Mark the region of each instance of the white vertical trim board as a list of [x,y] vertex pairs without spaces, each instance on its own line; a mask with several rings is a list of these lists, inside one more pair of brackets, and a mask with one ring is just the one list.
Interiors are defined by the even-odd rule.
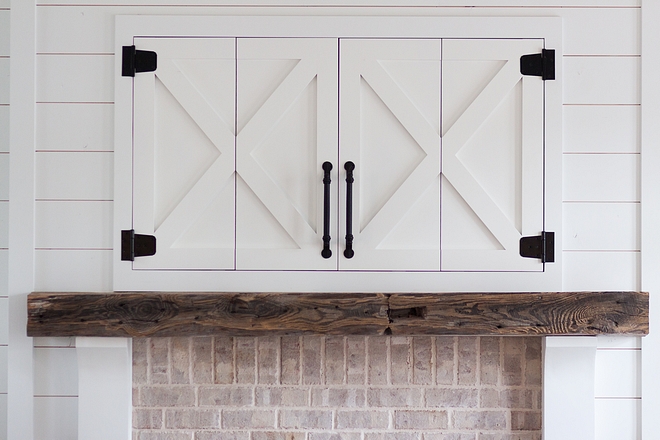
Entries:
[[132,339],[126,338],[76,338],[76,349],[78,357],[79,392],[78,407],[78,439],[83,440],[118,440],[131,438],[132,390]]
[[543,436],[543,440],[594,440],[594,425],[595,409],[594,405],[595,387],[595,362],[597,338],[593,337],[545,337],[544,344]]
[[10,69],[12,80],[10,84],[10,183],[9,198],[12,204],[9,216],[9,270],[8,278],[9,312],[8,387],[7,438],[11,440],[32,440],[34,431],[33,402],[33,359],[32,340],[26,336],[25,330],[27,321],[27,294],[33,290],[34,259],[34,154],[35,132],[35,84],[36,64],[35,60],[36,44],[36,2],[29,0],[15,0],[11,2],[10,51],[12,55]]
[[596,353],[596,370],[595,381],[596,385],[595,396],[600,399],[636,399],[641,397],[641,380],[639,368],[641,361],[641,350],[606,350],[598,349]]
[[660,123],[660,85],[657,80],[657,73],[660,68],[660,60],[657,56],[660,50],[660,36],[657,31],[657,24],[660,19],[660,2],[653,0],[643,0],[642,33],[642,55],[644,59],[642,66],[642,106],[641,149],[642,153],[641,184],[642,188],[641,245],[642,252],[641,269],[641,288],[650,293],[650,334],[642,339],[642,439],[655,439],[660,431],[660,418],[657,413],[660,406],[660,375],[657,370],[660,363],[660,272],[658,268],[660,264],[660,229],[657,222],[660,217],[660,175],[657,171],[660,166]]

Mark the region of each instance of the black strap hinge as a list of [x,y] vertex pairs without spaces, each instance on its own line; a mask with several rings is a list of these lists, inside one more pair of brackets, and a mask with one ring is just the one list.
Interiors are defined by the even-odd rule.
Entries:
[[121,261],[134,261],[135,257],[151,256],[156,254],[156,236],[136,234],[132,228],[131,230],[121,230]]
[[547,232],[543,231],[540,236],[522,237],[520,240],[520,256],[528,258],[534,258],[541,259],[543,263],[555,261],[555,232]]
[[157,66],[157,52],[137,50],[134,45],[132,46],[123,46],[122,57],[122,76],[134,77],[135,73],[148,72],[152,72],[156,70]]
[[541,76],[543,80],[555,80],[555,50],[542,49],[542,53],[525,55],[521,56],[520,61],[520,70],[522,75]]

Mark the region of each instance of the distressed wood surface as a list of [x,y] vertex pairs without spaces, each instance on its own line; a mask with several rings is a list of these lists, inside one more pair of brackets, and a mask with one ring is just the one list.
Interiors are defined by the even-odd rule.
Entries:
[[91,294],[87,293],[32,293],[28,300],[28,335],[33,336],[161,336],[182,336],[224,334],[242,335],[329,334],[378,334],[388,325],[387,296],[380,294],[349,295],[344,294],[222,293],[165,293],[136,292],[126,293]]
[[222,334],[239,336],[244,335],[330,334],[337,335],[574,335],[617,334],[648,335],[648,294],[644,292],[564,292],[542,293],[426,293],[404,294],[360,293],[174,293],[154,292],[99,293],[35,293],[28,295],[28,336],[99,336],[116,337],[183,336]]
[[433,334],[454,335],[584,335],[615,334],[648,335],[649,311],[648,293],[643,292],[553,292],[549,293],[456,293],[434,296],[426,294],[394,294],[389,297],[390,310],[418,310],[399,319],[393,318],[389,330],[395,335]]

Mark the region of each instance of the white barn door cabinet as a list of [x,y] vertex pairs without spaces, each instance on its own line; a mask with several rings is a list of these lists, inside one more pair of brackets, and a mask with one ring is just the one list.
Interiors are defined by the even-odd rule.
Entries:
[[[552,290],[561,288],[561,260],[554,243],[560,243],[561,209],[561,74],[561,22],[551,18],[354,18],[350,21],[332,17],[117,17],[115,240],[115,290],[421,291],[464,290]],[[535,256],[534,247],[547,250]]]

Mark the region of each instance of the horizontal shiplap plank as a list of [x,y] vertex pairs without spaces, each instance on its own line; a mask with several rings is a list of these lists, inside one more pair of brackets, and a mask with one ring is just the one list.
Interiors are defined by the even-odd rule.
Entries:
[[564,152],[581,153],[638,153],[640,149],[640,125],[641,107],[636,105],[628,106],[584,106],[580,105],[572,106],[563,106]]
[[37,150],[80,151],[113,151],[114,127],[114,104],[42,103],[36,105],[37,113]]
[[9,56],[10,54],[9,48],[10,18],[10,10],[0,10],[0,56]]
[[640,440],[640,435],[639,430],[641,414],[641,400],[637,399],[596,399],[595,404],[595,440]]
[[597,349],[603,349],[607,350],[609,349],[616,350],[620,349],[624,350],[631,349],[641,349],[641,338],[637,337],[622,336],[610,335],[602,335],[598,336]]
[[35,186],[36,199],[107,200],[112,200],[113,164],[113,153],[103,152],[37,152],[35,162],[36,179]]
[[10,66],[10,62],[9,58],[0,58],[0,105],[5,104],[9,104],[9,82]]
[[636,154],[565,154],[563,158],[563,201],[578,201],[627,202],[636,202],[640,201],[639,186],[640,155]]
[[54,291],[112,291],[112,251],[106,250],[36,250],[35,255],[35,289],[39,290]]
[[34,348],[34,363],[35,367],[34,378],[34,394],[42,396],[78,396],[78,390],[77,357],[75,348]]
[[8,215],[9,203],[5,201],[0,201],[0,249],[8,247]]
[[0,201],[9,199],[9,154],[4,154],[0,153]]
[[[611,6],[641,6],[641,0],[504,0],[500,1],[486,0],[443,0],[441,5],[448,6],[472,7],[495,6],[523,6],[527,7],[538,6]],[[288,0],[285,4],[295,6],[433,6],[437,6],[439,2],[435,0],[416,0],[412,1],[400,0],[335,0],[331,1],[321,0]],[[126,4],[127,0],[40,0],[38,4],[77,5],[84,4],[89,5]],[[133,5],[179,5],[186,4],[184,0],[138,0]],[[194,0],[187,5],[237,5],[237,0]],[[277,6],[283,4],[283,0],[249,0],[240,2],[241,5],[260,6]]]
[[[405,8],[380,8],[366,7],[362,8],[320,7],[313,10],[314,15],[412,15],[435,16],[469,15],[488,16],[558,16],[564,18],[564,53],[576,55],[640,55],[640,8],[634,8],[481,8],[447,7],[415,7],[407,2]],[[114,16],[123,14],[190,15],[190,7],[122,6],[104,6],[39,7],[37,11],[39,24],[37,39],[37,52],[42,53],[114,53]],[[262,8],[203,8],[195,8],[196,15],[297,15],[310,14],[309,9],[292,7]]]
[[8,249],[0,249],[0,298],[6,298],[8,295]]
[[5,433],[7,432],[7,418],[8,398],[8,394],[0,394],[0,432]]
[[561,9],[560,16],[564,17],[564,55],[641,55],[641,10],[634,8],[629,9],[613,8],[604,9],[594,8],[572,9],[573,8]]
[[4,298],[0,297],[0,345],[4,345],[8,344],[8,298]]
[[603,291],[613,289],[631,291],[638,289],[639,284],[640,252],[604,252],[568,251],[563,253],[562,269],[563,273],[563,289],[569,291]]
[[34,438],[41,440],[53,440],[74,439],[78,438],[78,397],[34,397],[34,417],[36,422],[34,425]]
[[563,207],[563,250],[627,250],[632,251],[640,249],[639,225],[640,217],[640,204],[636,203],[565,203]]
[[108,201],[38,201],[35,205],[35,247],[40,248],[71,248],[75,249],[96,248],[112,248],[113,203]]
[[639,104],[641,100],[640,89],[640,74],[641,58],[636,56],[624,57],[564,57],[564,84],[564,104]]
[[595,397],[641,397],[641,358],[642,354],[641,350],[597,350],[596,355],[595,382]]
[[7,373],[8,369],[8,346],[0,346],[0,393],[8,393],[8,382],[7,384],[8,377]]
[[0,105],[0,153],[5,152],[9,152],[9,115],[10,107],[5,105]]
[[110,55],[37,55],[37,89],[36,93],[38,102],[114,102],[114,56]]

